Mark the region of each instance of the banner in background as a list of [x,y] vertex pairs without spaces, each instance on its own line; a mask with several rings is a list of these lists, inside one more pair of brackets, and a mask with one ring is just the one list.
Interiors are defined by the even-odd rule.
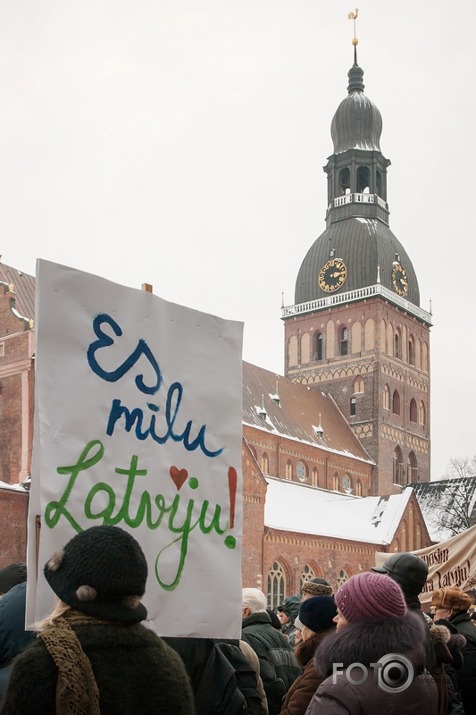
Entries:
[[[469,529],[447,540],[432,546],[412,552],[425,560],[429,568],[429,572],[427,582],[420,596],[420,602],[425,603],[431,602],[432,593],[439,588],[450,587],[458,587],[467,592],[476,588],[476,525]],[[389,555],[388,553],[376,552],[375,561],[377,566],[383,566]]]

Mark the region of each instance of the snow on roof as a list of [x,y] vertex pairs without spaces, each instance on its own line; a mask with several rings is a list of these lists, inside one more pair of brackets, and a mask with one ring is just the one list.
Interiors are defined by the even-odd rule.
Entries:
[[400,494],[381,497],[356,497],[351,495],[315,488],[289,481],[266,477],[268,486],[266,497],[264,519],[265,526],[281,530],[384,545],[391,543],[412,493],[412,489],[407,488]]
[[2,489],[14,491],[19,491],[25,493],[27,493],[27,491],[22,484],[18,483],[14,484],[7,483],[3,481],[0,480],[0,489]]

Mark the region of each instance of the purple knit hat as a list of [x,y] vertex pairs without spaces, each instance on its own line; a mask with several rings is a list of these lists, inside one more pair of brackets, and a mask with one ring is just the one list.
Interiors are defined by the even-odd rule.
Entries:
[[335,601],[339,610],[349,623],[365,620],[370,620],[382,618],[402,617],[407,611],[405,600],[400,586],[388,576],[370,572],[366,572],[353,576],[340,587],[335,595]]

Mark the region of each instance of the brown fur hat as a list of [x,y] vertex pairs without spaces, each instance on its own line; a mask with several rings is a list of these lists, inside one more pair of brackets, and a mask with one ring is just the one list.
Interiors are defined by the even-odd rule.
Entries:
[[472,603],[471,597],[464,592],[461,588],[455,587],[437,589],[432,595],[432,599],[431,603],[432,607],[452,609],[450,610],[463,612],[468,610]]

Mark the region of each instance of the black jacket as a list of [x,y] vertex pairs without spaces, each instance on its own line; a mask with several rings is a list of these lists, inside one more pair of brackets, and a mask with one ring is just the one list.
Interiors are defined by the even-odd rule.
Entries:
[[469,615],[466,611],[452,615],[448,620],[456,629],[459,634],[463,635],[466,639],[466,644],[462,650],[464,661],[462,668],[457,671],[457,678],[459,686],[461,689],[463,705],[464,705],[465,715],[476,715],[476,628],[472,623]]
[[25,630],[26,581],[10,589],[0,600],[0,702],[5,691],[12,665],[13,658],[19,653],[32,641],[35,636],[34,632]]
[[[72,626],[86,655],[90,660],[99,691],[101,715],[190,715],[193,711],[193,697],[189,679],[179,655],[150,630],[142,625],[89,624]],[[52,658],[41,639],[36,639],[14,662],[5,698],[0,709],[1,715],[30,715],[37,713],[43,715],[56,715],[55,699],[58,670]]]
[[301,673],[301,669],[296,660],[293,650],[286,637],[272,625],[270,617],[267,612],[259,612],[251,615],[242,621],[242,639],[252,647],[258,656],[260,663],[260,673],[268,701],[269,715],[278,715],[281,709],[283,698],[293,682]]

